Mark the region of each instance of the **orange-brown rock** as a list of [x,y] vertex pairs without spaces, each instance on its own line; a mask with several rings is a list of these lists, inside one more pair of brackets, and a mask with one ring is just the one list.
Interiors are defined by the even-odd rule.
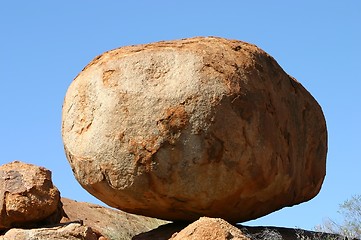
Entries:
[[143,232],[147,232],[159,226],[168,222],[162,220],[131,214],[114,209],[108,208],[94,204],[83,202],[79,202],[65,198],[60,198],[63,205],[64,215],[61,223],[67,223],[71,222],[82,221],[84,225],[90,227],[92,231],[105,238],[110,240],[115,239],[133,239],[134,236]]
[[241,230],[222,219],[216,218],[201,217],[200,219],[194,222],[183,229],[179,232],[174,234],[169,240],[251,240],[247,237],[241,232]]
[[14,227],[31,227],[59,222],[61,217],[61,211],[60,194],[58,190],[53,184],[51,178],[51,172],[47,169],[30,164],[23,163],[18,161],[16,161],[0,166],[0,230],[5,230]]
[[318,103],[302,85],[284,72],[274,59],[256,46],[244,42],[213,37],[188,39],[119,48],[105,53],[93,60],[76,78],[68,89],[63,106],[62,133],[66,154],[76,178],[85,189],[110,206],[133,213],[171,220],[195,220],[202,216],[219,217],[231,222],[241,222],[262,216],[284,207],[307,201],[318,193],[324,180],[327,146],[327,134],[324,116]]

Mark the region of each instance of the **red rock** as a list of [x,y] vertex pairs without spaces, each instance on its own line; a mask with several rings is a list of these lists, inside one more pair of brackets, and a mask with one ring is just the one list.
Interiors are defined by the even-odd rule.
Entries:
[[327,133],[325,121],[321,108],[308,91],[297,81],[285,73],[273,58],[259,48],[244,42],[211,37],[187,39],[120,48],[107,52],[93,60],[76,78],[68,89],[63,106],[62,133],[66,154],[76,178],[87,191],[112,207],[133,213],[170,220],[195,220],[202,216],[219,217],[231,222],[241,222],[262,216],[284,207],[307,201],[319,193],[325,174],[327,143]]
[[23,163],[18,161],[15,161],[10,163],[0,166],[0,230],[8,229],[12,227],[27,227],[36,226],[40,224],[49,224],[59,222],[61,216],[60,209],[61,205],[60,200],[60,194],[58,190],[53,184],[51,178],[51,172],[47,169],[30,164]]

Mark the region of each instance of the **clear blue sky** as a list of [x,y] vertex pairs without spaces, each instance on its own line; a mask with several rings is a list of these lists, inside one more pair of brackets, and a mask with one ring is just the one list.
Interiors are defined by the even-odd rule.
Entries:
[[78,200],[98,203],[98,201],[81,188],[74,178],[64,154],[61,136],[61,107],[68,86],[85,65],[102,52],[122,46],[127,45],[197,36],[217,36],[241,40],[256,44],[274,57],[286,72],[298,79],[311,93],[322,106],[327,121],[329,137],[329,149],[327,163],[327,176],[320,194],[309,202],[279,211],[249,223],[255,225],[273,225],[311,229],[328,217],[337,218],[337,206],[352,195],[361,193],[361,159],[360,155],[361,117],[361,0],[341,1],[240,1],[202,1],[191,0],[175,1],[86,1],[82,0],[70,1],[19,1],[13,0],[0,2],[0,165],[16,159],[43,166],[53,171],[53,180],[63,196]]

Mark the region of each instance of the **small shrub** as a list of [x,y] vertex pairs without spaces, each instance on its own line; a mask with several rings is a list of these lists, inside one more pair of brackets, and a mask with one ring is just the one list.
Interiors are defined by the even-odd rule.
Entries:
[[251,233],[247,233],[242,230],[242,232],[244,232],[246,236],[252,240],[281,240],[283,239],[281,234],[275,230],[271,230],[267,228],[262,231],[262,232],[250,234]]
[[316,226],[315,230],[319,231],[333,233],[341,235],[345,237],[345,239],[361,239],[361,195],[354,195],[351,199],[347,200],[342,204],[340,205],[340,209],[338,212],[342,215],[344,219],[342,223],[340,224],[328,218],[323,224]]

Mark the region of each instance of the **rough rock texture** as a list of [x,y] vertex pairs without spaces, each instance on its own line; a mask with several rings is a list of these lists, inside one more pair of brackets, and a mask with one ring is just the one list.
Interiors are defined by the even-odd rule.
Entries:
[[130,214],[117,210],[108,208],[93,204],[82,202],[78,202],[65,198],[61,198],[65,215],[61,222],[68,222],[82,220],[85,225],[91,227],[91,229],[99,235],[104,236],[110,240],[113,239],[127,239],[131,240],[134,236],[144,232],[147,232],[159,226],[168,222],[156,219]]
[[[252,226],[234,225],[233,228],[226,223],[225,225],[223,220],[213,220],[212,225],[214,228],[222,231],[222,226],[227,229],[231,229],[237,228],[241,231],[244,236],[252,240],[282,240],[309,239],[307,240],[315,239],[319,240],[323,239],[327,240],[334,239],[345,239],[344,237],[336,234],[317,232],[300,229],[287,228],[266,226],[260,226],[256,227]],[[185,234],[184,228],[188,228],[187,232],[190,233],[189,228],[186,223],[170,223],[159,227],[148,232],[141,233],[131,239],[134,240],[169,240],[173,235],[173,238],[183,236],[177,234],[180,233]],[[192,229],[198,230],[206,227],[208,225],[199,226],[200,224],[198,222],[197,227]],[[201,231],[197,231],[200,236],[196,239],[203,239],[200,235]],[[208,233],[204,230],[205,236],[213,233]],[[232,237],[228,235],[230,238]]]
[[61,207],[60,198],[60,194],[58,190],[53,184],[51,178],[51,172],[45,168],[25,163],[15,161],[10,163],[0,166],[0,230],[4,230],[13,227],[27,227],[36,226],[40,224],[49,224],[59,222],[61,213],[59,209]]
[[178,233],[176,233],[169,239],[174,240],[251,240],[243,234],[239,229],[225,221],[223,219],[202,217],[185,228]]
[[325,163],[327,148],[327,134],[325,120],[320,106],[301,84],[285,73],[273,58],[259,48],[244,42],[210,37],[188,39],[119,48],[105,53],[92,61],[76,78],[68,89],[63,106],[62,133],[65,151],[76,178],[85,189],[110,206],[133,213],[171,220],[195,220],[202,216],[219,217],[231,222],[241,222],[262,216],[286,206],[291,206],[311,199],[319,192],[325,175]]
[[82,225],[78,223],[73,223],[62,226],[58,226],[49,228],[25,229],[19,229],[15,228],[8,231],[4,236],[0,236],[0,240],[48,240],[52,239],[59,240],[98,240],[97,235],[93,232],[92,232],[91,228]]

